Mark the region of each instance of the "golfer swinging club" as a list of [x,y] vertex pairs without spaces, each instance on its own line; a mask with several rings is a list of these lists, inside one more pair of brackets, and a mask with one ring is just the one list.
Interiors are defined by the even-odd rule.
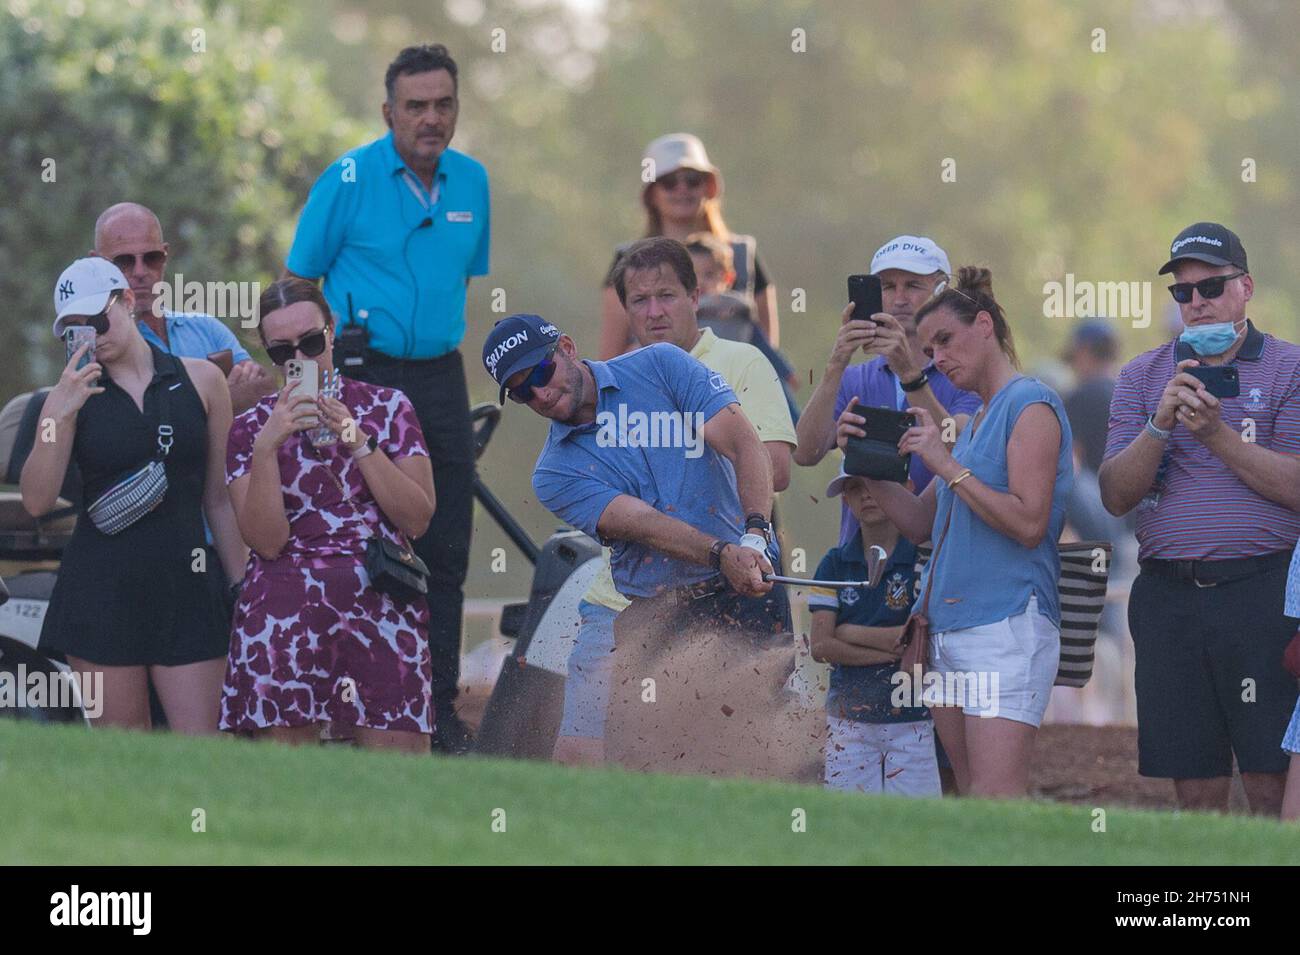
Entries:
[[[661,342],[606,362],[579,360],[574,341],[537,315],[515,315],[498,322],[486,340],[483,355],[485,367],[501,387],[501,394],[552,420],[549,436],[534,469],[533,486],[542,504],[569,524],[611,544],[614,576],[619,590],[635,600],[675,593],[694,597],[695,614],[717,613],[735,600],[716,601],[708,597],[761,597],[772,588],[761,576],[773,570],[765,554],[772,486],[767,454],[727,382],[676,346]],[[677,448],[639,436],[630,428],[611,436],[621,422],[636,421],[645,420],[671,421],[681,438]],[[746,522],[754,532],[742,546]],[[697,434],[690,434],[698,420],[704,424]]]
[[574,341],[537,315],[515,315],[498,322],[485,341],[482,362],[506,396],[551,420],[549,436],[535,466],[532,484],[540,502],[558,517],[612,547],[611,566],[616,588],[632,601],[615,622],[616,655],[624,666],[633,643],[652,652],[702,631],[743,636],[748,647],[793,647],[793,639],[759,598],[771,591],[772,566],[767,555],[773,492],[769,456],[726,380],[674,345],[660,342],[605,362],[579,359]]

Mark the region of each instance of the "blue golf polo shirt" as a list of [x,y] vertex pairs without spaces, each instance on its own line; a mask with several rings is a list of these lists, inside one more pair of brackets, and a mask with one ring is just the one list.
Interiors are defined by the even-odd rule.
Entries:
[[[548,437],[534,470],[532,483],[541,503],[571,525],[600,540],[596,525],[608,504],[619,495],[629,495],[713,537],[737,542],[742,534],[743,515],[733,467],[727,458],[708,447],[698,431],[686,439],[685,422],[703,423],[738,400],[725,379],[673,344],[657,343],[605,362],[584,361],[594,376],[598,393],[595,422],[574,427],[552,420]],[[617,590],[627,596],[653,596],[665,590],[706,580],[716,574],[710,567],[674,559],[635,541],[601,540],[611,547],[611,568]]]
[[490,223],[488,176],[483,165],[463,153],[447,148],[440,158],[433,189],[428,191],[399,156],[391,134],[346,153],[327,168],[313,186],[303,210],[286,264],[290,272],[312,279],[324,276],[323,293],[342,325],[353,321],[368,328],[370,348],[397,358],[430,359],[455,350],[465,335],[466,288],[469,277],[487,274],[489,267]]
[[[875,627],[902,626],[910,614],[914,599],[916,547],[900,535],[877,587],[812,588],[807,601],[811,612],[828,611],[835,613],[835,623]],[[832,665],[826,704],[827,716],[867,723],[911,722],[929,718],[926,707],[894,707],[891,698],[894,692],[893,675],[899,668],[895,663],[863,666]],[[831,549],[818,566],[814,577],[819,580],[868,580],[868,574],[860,526],[847,543]]]
[[[835,401],[832,420],[837,420],[854,395],[865,406],[904,410],[913,403],[882,356],[878,356],[870,361],[851,366],[845,371]],[[930,363],[925,368],[933,394],[950,415],[973,415],[981,405],[978,395],[958,388]],[[915,494],[920,496],[934,476],[916,453],[911,458],[909,473]],[[840,544],[846,544],[860,527],[847,506],[842,505]]]
[[143,337],[161,350],[178,356],[202,359],[213,353],[229,349],[232,353],[232,364],[238,364],[252,359],[250,355],[242,346],[233,332],[225,324],[215,317],[201,313],[164,311],[163,314],[168,340],[165,344],[146,322],[137,319],[137,325]]

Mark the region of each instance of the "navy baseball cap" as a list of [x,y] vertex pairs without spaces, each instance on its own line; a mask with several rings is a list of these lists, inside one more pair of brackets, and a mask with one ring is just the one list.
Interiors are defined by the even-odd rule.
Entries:
[[500,386],[499,402],[505,402],[506,382],[516,373],[534,367],[546,359],[548,350],[560,339],[561,331],[554,325],[535,314],[516,314],[498,321],[488,335],[483,348],[482,358],[485,369]]
[[1171,244],[1169,261],[1160,269],[1158,274],[1165,274],[1172,271],[1180,259],[1192,259],[1218,266],[1232,265],[1243,271],[1248,271],[1246,254],[1238,235],[1219,223],[1198,222],[1182,230]]

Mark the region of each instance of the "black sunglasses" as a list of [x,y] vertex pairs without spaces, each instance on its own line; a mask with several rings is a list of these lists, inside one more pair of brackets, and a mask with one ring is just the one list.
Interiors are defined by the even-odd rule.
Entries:
[[1180,304],[1186,304],[1192,302],[1194,289],[1205,299],[1212,299],[1220,297],[1223,293],[1227,282],[1247,275],[1247,271],[1240,271],[1234,274],[1223,276],[1213,276],[1194,283],[1177,283],[1167,286],[1174,300]]
[[113,257],[112,261],[124,274],[132,269],[138,261],[142,259],[145,266],[153,271],[162,267],[166,259],[167,253],[162,250],[154,250],[139,254],[123,254]]
[[295,353],[299,351],[307,358],[313,358],[322,354],[326,344],[326,330],[322,328],[308,333],[294,343],[275,344],[266,346],[267,355],[274,364],[278,366],[282,365],[294,357]]
[[106,335],[109,330],[110,323],[108,313],[119,297],[118,293],[112,293],[109,298],[103,310],[97,314],[83,317],[82,321],[69,321],[64,323],[64,329],[78,325],[90,326],[98,336]]
[[702,185],[708,179],[707,174],[694,170],[679,170],[657,178],[656,182],[665,189],[671,191],[675,189],[679,182],[684,182],[688,188],[694,189]]
[[552,359],[557,346],[552,345],[548,350],[543,361],[533,367],[520,385],[513,388],[507,387],[506,394],[514,402],[524,404],[532,400],[534,388],[545,387],[552,380],[558,364]]

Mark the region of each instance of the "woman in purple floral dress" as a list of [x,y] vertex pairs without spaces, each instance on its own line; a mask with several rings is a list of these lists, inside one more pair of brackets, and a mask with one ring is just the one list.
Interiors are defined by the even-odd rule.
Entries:
[[[241,532],[252,551],[234,619],[221,708],[221,729],[297,743],[318,741],[322,722],[350,728],[361,746],[427,753],[433,724],[427,606],[423,597],[405,603],[373,588],[363,565],[367,542],[377,536],[399,543],[422,534],[434,513],[435,495],[429,456],[413,408],[401,392],[344,378],[339,400],[291,395],[286,387],[235,418],[228,441],[227,480]],[[277,366],[296,356],[315,359],[323,370],[332,368],[332,314],[315,284],[291,278],[268,286],[261,298],[259,332]],[[314,447],[307,437],[317,418],[340,436],[336,444]]]

